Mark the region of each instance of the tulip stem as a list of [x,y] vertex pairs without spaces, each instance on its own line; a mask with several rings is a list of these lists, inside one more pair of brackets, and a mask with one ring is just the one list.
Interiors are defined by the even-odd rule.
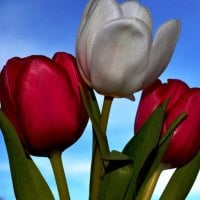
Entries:
[[163,167],[161,166],[159,166],[153,173],[149,178],[144,186],[140,192],[139,192],[137,197],[136,200],[150,200],[153,193],[158,180],[162,171],[163,171]]
[[[105,155],[101,155],[102,151],[101,153],[98,142],[96,139],[95,135],[94,133],[93,143],[95,144],[93,154],[92,165],[90,181],[90,195],[89,199],[92,200],[97,200],[101,185],[102,179],[102,177],[104,173],[103,163],[101,157]],[[102,134],[103,132],[103,137],[106,141],[107,144],[107,141],[106,132],[108,121],[109,115],[112,103],[113,98],[105,96],[101,114],[100,119],[100,127]],[[108,146],[108,150],[109,152],[109,148]],[[94,128],[93,131],[95,131]]]
[[[90,97],[90,104],[88,104],[88,102],[84,93],[84,91],[82,87],[80,85],[80,89],[81,91],[82,97],[85,107],[86,110],[91,120],[93,128],[93,132],[95,136],[96,137],[94,137],[98,144],[100,151],[102,157],[103,157],[109,154],[109,147],[107,139],[105,134],[103,133],[102,132],[100,125],[100,117],[101,119],[100,113],[97,102],[96,103],[96,98],[93,92],[91,99]],[[94,141],[93,143],[95,143]]]
[[55,178],[57,186],[60,199],[61,200],[70,200],[70,196],[69,193],[66,179],[62,162],[61,153],[62,152],[54,152],[56,153],[52,153],[49,157],[51,163]]
[[106,132],[109,116],[111,107],[113,99],[113,97],[111,97],[105,96],[104,98],[104,102],[103,104],[101,116],[100,121],[100,125],[102,133],[104,133],[106,136]]

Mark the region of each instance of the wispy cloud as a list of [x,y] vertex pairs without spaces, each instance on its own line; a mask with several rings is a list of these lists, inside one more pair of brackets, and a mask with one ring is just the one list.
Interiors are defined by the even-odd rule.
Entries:
[[[64,156],[62,160],[63,160],[63,164],[65,169],[66,169],[68,175],[72,176],[73,175],[78,175],[86,173],[89,173],[90,169],[90,161],[88,160],[81,160],[73,158],[75,156],[70,157],[70,155],[66,156]],[[44,173],[48,176],[51,176],[52,174],[51,166],[49,160],[46,158],[38,158],[34,157],[33,159],[34,161],[41,170],[41,171],[46,172]]]
[[[68,160],[64,161],[64,164],[69,167],[68,168],[67,170],[69,175],[69,173],[72,175],[78,175],[87,173],[88,174],[90,170],[90,162],[86,161],[80,161],[76,160],[75,162],[75,160],[70,162]],[[68,165],[66,164],[69,163]]]
[[[160,177],[154,192],[153,197],[156,199],[154,200],[159,199],[160,196],[164,190],[167,184],[175,170],[173,169],[169,170],[165,170],[164,173],[163,171]],[[190,197],[191,200],[195,197],[193,196],[200,196],[200,192],[199,188],[200,182],[200,174],[199,174],[192,188],[191,189],[190,194],[189,192],[189,198],[187,198],[189,200]]]
[[[79,198],[87,199],[88,197],[88,192],[87,194],[89,183],[90,164],[90,160],[84,160],[79,158],[75,158],[74,155],[67,154],[69,155],[63,155],[63,163],[70,191],[71,191],[72,199],[81,199]],[[33,159],[48,183],[56,199],[59,199],[56,184],[51,166],[49,161],[48,158],[43,158],[33,157]]]
[[167,170],[163,171],[159,179],[153,194],[154,196],[159,197],[162,193],[164,189],[170,178],[175,170]]

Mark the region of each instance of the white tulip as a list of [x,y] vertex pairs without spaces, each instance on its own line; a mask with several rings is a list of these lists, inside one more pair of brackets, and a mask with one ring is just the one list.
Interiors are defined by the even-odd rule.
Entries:
[[100,93],[108,96],[119,97],[127,97],[140,90],[148,86],[156,80],[165,69],[169,62],[174,50],[180,31],[180,22],[177,20],[171,20],[166,22],[159,28],[153,42],[152,35],[152,20],[148,9],[139,4],[137,1],[131,0],[121,4],[118,3],[114,0],[90,0],[84,13],[77,38],[76,53],[79,69],[82,76],[86,83]]

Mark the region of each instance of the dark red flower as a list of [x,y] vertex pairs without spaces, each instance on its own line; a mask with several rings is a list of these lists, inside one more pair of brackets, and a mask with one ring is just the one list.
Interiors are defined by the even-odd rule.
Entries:
[[168,98],[169,102],[167,106],[161,135],[163,135],[169,126],[181,113],[186,112],[187,114],[186,118],[178,125],[174,132],[168,147],[162,160],[162,162],[172,167],[179,167],[184,165],[191,160],[194,156],[200,149],[200,124],[199,120],[200,110],[200,88],[189,88],[183,81],[170,79],[167,83],[162,84],[160,80],[158,80],[149,87],[144,90],[140,101],[135,121],[135,133],[143,126],[145,122],[158,105],[162,103]]
[[84,84],[80,77],[78,72],[75,58],[71,55],[63,52],[56,53],[52,59],[39,55],[35,55],[24,58],[17,58],[17,57],[10,59],[4,67],[0,75],[1,89],[0,97],[2,110],[5,112],[14,126],[18,133],[26,151],[32,155],[46,156],[55,151],[62,151],[74,143],[82,134],[87,123],[88,119],[82,100],[79,88],[79,84]]

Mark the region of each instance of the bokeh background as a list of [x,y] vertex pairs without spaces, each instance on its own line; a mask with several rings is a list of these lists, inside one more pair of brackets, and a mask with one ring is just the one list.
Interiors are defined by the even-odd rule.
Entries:
[[[40,54],[52,57],[55,52],[60,51],[66,51],[74,55],[76,36],[83,11],[88,0],[42,0],[0,0],[0,67],[2,68],[8,59],[15,56],[23,57],[34,54]],[[200,16],[200,0],[170,0],[166,1],[154,0],[141,0],[140,2],[146,6],[151,10],[153,21],[153,35],[161,24],[168,20],[173,18],[181,20],[182,28],[179,40],[169,66],[160,78],[165,81],[169,78],[175,78],[184,80],[190,87],[200,87],[200,26],[199,22]],[[78,142],[63,153],[63,160],[70,190],[72,200],[84,200],[88,199],[88,193],[89,175],[91,156],[91,124],[89,123],[82,137]],[[108,135],[111,149],[121,150],[125,144],[133,136],[133,126],[135,114],[140,96],[140,93],[136,93],[136,102],[132,102],[126,99],[115,99],[112,107],[108,130]],[[0,132],[0,200],[15,200],[13,191],[7,155],[3,138]],[[57,191],[50,164],[47,158],[33,158],[48,182],[57,200],[58,198]],[[163,189],[173,170],[168,170],[162,174],[153,196],[154,200],[159,199],[159,196]],[[187,200],[195,200],[200,199],[200,177],[198,177]],[[97,95],[100,106],[102,103],[102,97]]]

